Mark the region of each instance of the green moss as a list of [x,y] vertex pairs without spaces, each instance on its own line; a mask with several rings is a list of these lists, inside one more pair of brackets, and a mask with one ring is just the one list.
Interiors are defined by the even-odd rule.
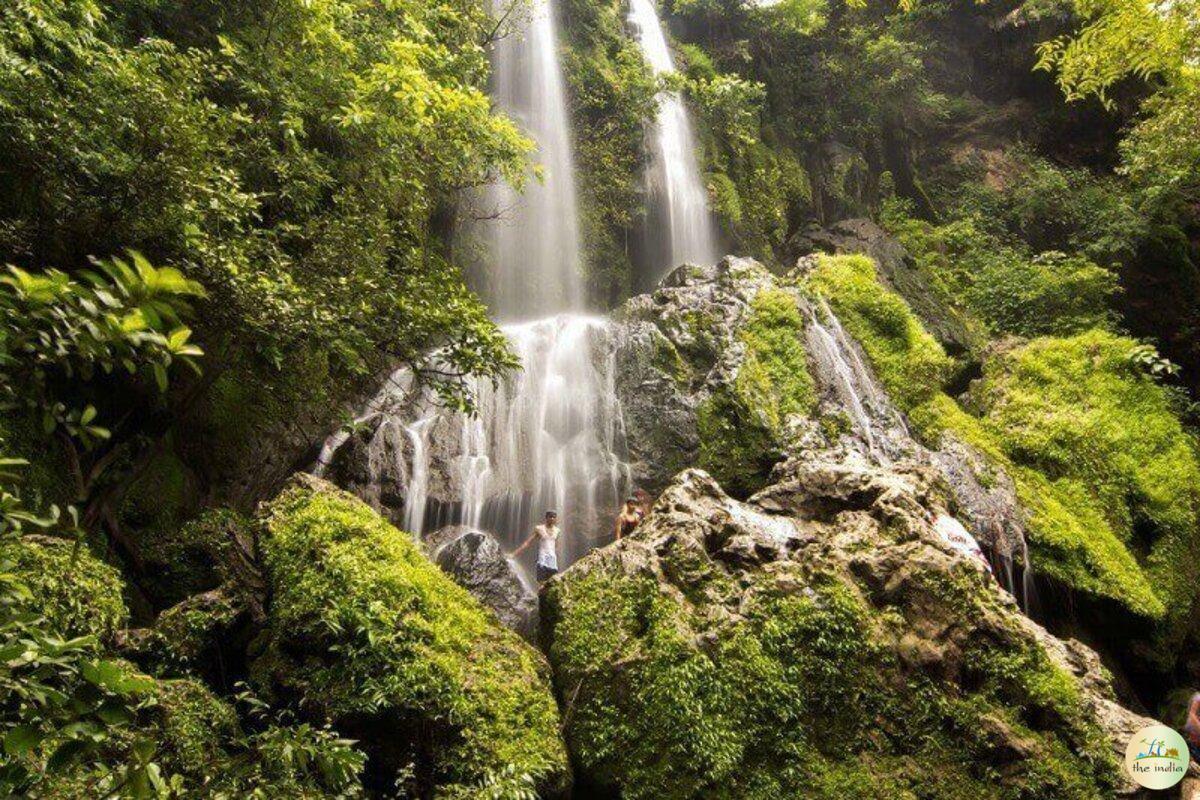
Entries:
[[1005,451],[1016,463],[1033,468],[1068,489],[1073,499],[1089,498],[1122,544],[1139,558],[1162,604],[1180,614],[1188,614],[1200,579],[1200,465],[1192,438],[1184,432],[1167,391],[1130,363],[1135,341],[1098,330],[1063,339],[1038,339],[990,363],[979,393],[981,408],[1001,436]]
[[687,390],[692,378],[692,371],[675,346],[669,339],[661,336],[654,339],[654,350],[651,360],[651,366],[660,373],[670,376],[677,387]]
[[1003,438],[988,421],[970,415],[948,396],[940,395],[912,413],[912,421],[926,438],[934,442],[942,430],[949,430],[987,456],[991,463],[1005,470],[1014,481],[1019,499],[1029,514],[1026,525],[1032,554],[1037,570],[1083,592],[1117,600],[1141,615],[1156,618],[1164,614],[1164,607],[1143,569],[1115,531],[1086,489],[1077,481],[1052,481],[1036,470],[1014,463],[1005,450]]
[[228,594],[221,592],[210,592],[187,600],[163,612],[155,623],[153,650],[156,657],[166,666],[187,668],[197,665],[203,657],[214,649],[218,639],[237,617],[241,609]]
[[814,384],[808,369],[804,340],[805,323],[796,300],[789,292],[777,289],[765,289],[755,296],[748,319],[739,331],[739,337],[746,347],[745,359],[739,371],[735,386],[737,393],[746,406],[762,416],[768,427],[778,433],[789,415],[809,415],[817,405]]
[[128,614],[123,597],[123,583],[117,570],[97,558],[83,543],[40,536],[27,536],[0,548],[0,562],[12,563],[32,593],[29,608],[45,616],[51,629],[64,636],[94,636],[102,640],[109,639],[127,623]]
[[[970,689],[906,672],[887,645],[894,623],[865,605],[841,578],[814,579],[803,593],[754,592],[752,602],[739,608],[739,622],[714,622],[700,603],[660,589],[652,578],[635,576],[596,563],[591,571],[551,585],[547,601],[554,632],[550,653],[560,685],[573,699],[567,734],[571,749],[588,779],[624,798],[710,799],[802,797],[819,799],[872,796],[963,800],[967,798],[1085,800],[1106,796],[1116,773],[1099,729],[1086,713],[1072,678],[1053,667],[1031,643],[980,643],[976,656],[981,676]],[[1003,759],[979,722],[985,716],[1002,719],[1033,745],[1039,756],[1005,765],[1003,778],[989,765]],[[976,581],[974,590],[955,600],[956,608],[976,609],[983,600]],[[710,596],[720,589],[691,573],[692,591]],[[712,565],[706,574],[720,581]]]
[[863,348],[882,383],[898,406],[907,411],[916,407],[938,392],[950,372],[951,362],[939,344],[925,331],[912,311],[900,297],[884,288],[879,282],[874,263],[864,255],[821,256],[817,268],[807,279],[806,286],[827,299],[845,328]]
[[216,696],[199,681],[187,680],[158,681],[156,693],[157,701],[158,732],[156,736],[168,774],[178,772],[195,781],[211,780],[224,767],[228,767],[229,753],[225,750],[242,734],[234,708]]
[[775,436],[759,415],[750,410],[740,398],[725,390],[718,390],[697,409],[697,427],[700,443],[697,465],[713,476],[728,493],[740,497],[747,497],[766,485],[771,469],[781,456],[779,444]]
[[1103,330],[1092,330],[1068,338],[1040,338],[990,361],[972,399],[980,416],[973,416],[937,390],[947,360],[900,299],[878,284],[870,261],[861,257],[824,258],[808,284],[828,299],[849,333],[859,341],[888,390],[909,413],[917,429],[932,443],[943,430],[951,430],[1009,473],[1030,516],[1027,526],[1037,570],[1084,592],[1119,601],[1138,616],[1157,619],[1168,613],[1186,614],[1197,594],[1200,577],[1200,489],[1200,467],[1191,438],[1183,430],[1166,391],[1134,368],[1128,355],[1137,343]]
[[[510,631],[503,628],[468,594],[431,564],[408,536],[389,525],[360,501],[325,484],[313,480],[292,486],[269,506],[263,550],[273,595],[263,654],[251,667],[256,682],[277,697],[292,697],[305,710],[333,720],[405,719],[425,730],[421,741],[411,742],[412,758],[447,793],[507,767],[549,781],[563,779],[567,759],[558,731],[558,713],[537,653]],[[386,743],[389,749],[405,746],[399,741]]]
[[1148,618],[1184,617],[1196,597],[1200,566],[1200,524],[1198,520],[1200,469],[1193,442],[1182,428],[1166,390],[1136,370],[1128,357],[1136,342],[1098,329],[1065,339],[1037,339],[990,362],[974,398],[982,418],[970,417],[946,397],[933,403],[914,419],[930,432],[951,428],[1010,472],[1031,515],[1028,525],[1037,568],[1080,590],[1119,601],[1135,614]]

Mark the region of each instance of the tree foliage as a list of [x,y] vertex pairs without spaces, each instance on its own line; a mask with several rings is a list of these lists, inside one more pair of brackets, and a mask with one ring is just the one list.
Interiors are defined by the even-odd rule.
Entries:
[[1152,206],[1192,201],[1200,194],[1200,88],[1200,4],[1192,0],[1162,4],[1139,0],[1077,0],[1075,8],[1083,23],[1076,32],[1046,41],[1040,47],[1038,68],[1055,72],[1068,101],[1094,96],[1111,106],[1115,90],[1133,78],[1149,83],[1153,92],[1143,105],[1141,118],[1121,146],[1126,170]]
[[327,350],[344,371],[368,370],[377,351],[420,364],[430,348],[445,344],[447,371],[428,374],[452,383],[463,372],[506,364],[504,344],[443,253],[438,215],[459,190],[501,176],[520,183],[528,144],[510,121],[495,115],[481,87],[487,75],[483,39],[490,24],[478,4],[466,0],[429,4],[412,0],[263,0],[234,4],[128,0],[100,5],[90,0],[19,0],[0,9],[0,144],[7,157],[0,176],[0,256],[28,270],[52,264],[70,273],[87,265],[88,256],[108,257],[131,247],[205,285],[201,337],[247,347],[278,367],[298,348]]

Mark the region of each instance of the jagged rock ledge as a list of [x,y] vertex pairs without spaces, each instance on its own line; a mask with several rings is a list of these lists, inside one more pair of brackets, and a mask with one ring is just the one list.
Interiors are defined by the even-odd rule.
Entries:
[[1120,706],[1096,654],[1077,642],[1058,640],[1025,617],[979,562],[948,547],[931,525],[941,502],[937,476],[930,468],[906,463],[890,469],[843,462],[794,460],[777,470],[771,485],[745,503],[733,500],[703,471],[686,470],[670,484],[633,538],[592,553],[550,583],[543,597],[543,630],[562,703],[568,743],[577,767],[577,785],[626,797],[856,797],[879,796],[1086,798],[1136,795],[1116,763],[1132,732],[1150,721]]

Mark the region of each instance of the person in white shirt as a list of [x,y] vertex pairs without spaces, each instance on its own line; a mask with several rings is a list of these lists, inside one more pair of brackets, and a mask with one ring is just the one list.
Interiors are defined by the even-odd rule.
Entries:
[[539,585],[553,577],[558,571],[558,562],[557,545],[561,531],[557,523],[557,513],[553,511],[546,511],[543,524],[535,526],[532,533],[513,553],[514,557],[518,556],[534,542],[538,543],[536,570]]

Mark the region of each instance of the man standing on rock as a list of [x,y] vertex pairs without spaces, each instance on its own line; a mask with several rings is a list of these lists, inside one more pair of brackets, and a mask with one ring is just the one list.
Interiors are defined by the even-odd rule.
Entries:
[[536,540],[538,544],[538,552],[536,568],[536,578],[539,585],[553,577],[558,571],[557,543],[561,532],[557,524],[557,513],[553,511],[546,511],[543,524],[536,526],[531,534],[513,553],[514,558],[518,556]]

